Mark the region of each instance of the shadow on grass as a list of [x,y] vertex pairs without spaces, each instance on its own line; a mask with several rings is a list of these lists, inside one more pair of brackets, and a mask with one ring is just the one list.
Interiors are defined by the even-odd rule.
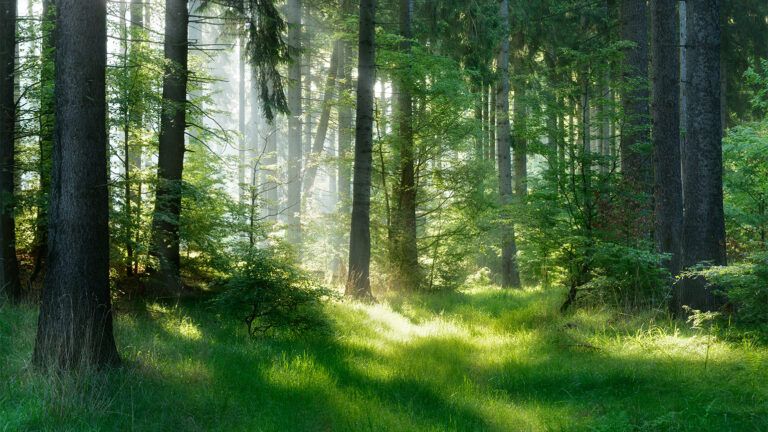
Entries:
[[[391,301],[391,310],[401,322],[382,327],[373,324],[369,307],[342,304],[332,306],[335,333],[300,338],[277,334],[254,340],[245,335],[244,325],[216,315],[200,301],[146,305],[118,318],[118,341],[127,366],[111,372],[112,402],[108,409],[92,413],[86,405],[66,419],[48,419],[42,414],[17,417],[10,429],[175,430],[352,431],[661,430],[765,430],[768,426],[768,389],[744,375],[749,372],[738,361],[718,360],[705,369],[702,360],[656,357],[580,347],[550,312],[554,294],[539,291],[443,294]],[[436,320],[491,328],[481,341],[460,327],[416,332]],[[0,403],[0,414],[10,412],[7,401]],[[11,344],[16,336],[5,333]]]

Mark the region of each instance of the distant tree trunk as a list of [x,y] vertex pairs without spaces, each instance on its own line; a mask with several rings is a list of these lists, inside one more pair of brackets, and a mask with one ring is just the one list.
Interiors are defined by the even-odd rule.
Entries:
[[109,287],[109,254],[107,148],[105,82],[106,60],[106,2],[102,0],[85,2],[73,0],[57,0],[56,81],[56,128],[53,158],[53,186],[51,196],[48,264],[42,296],[33,361],[38,367],[71,369],[90,365],[102,366],[119,363],[112,327],[112,311]]
[[496,105],[497,107],[496,92],[494,86],[490,84],[489,89],[490,95],[489,99],[490,103],[489,111],[488,128],[489,132],[487,141],[488,143],[487,147],[488,159],[494,163],[496,160],[496,134],[497,114]]
[[[133,175],[133,184],[129,184],[128,194],[129,212],[131,223],[136,224],[140,221],[142,210],[142,192],[143,186],[141,178],[137,178],[142,168],[143,148],[141,141],[134,138],[134,142],[129,146],[127,156],[129,168]],[[145,109],[144,94],[144,88],[137,94],[133,95],[133,102],[129,113],[130,123],[135,129],[141,129],[143,125]],[[144,29],[143,0],[131,0],[130,10],[131,22],[131,38],[141,37],[140,32]],[[138,272],[138,261],[134,256],[133,246],[140,243],[140,233],[138,229],[132,239],[129,232],[127,249],[128,265],[133,267],[129,274]],[[134,39],[131,43],[132,55],[143,42]]]
[[277,167],[278,162],[277,135],[278,131],[275,124],[270,124],[267,128],[266,137],[263,166],[262,171],[264,178],[263,184],[264,190],[264,197],[266,201],[267,215],[268,221],[277,222],[279,211],[279,198],[278,193],[280,186],[278,180],[279,173]]
[[16,255],[16,235],[14,213],[15,191],[15,132],[16,112],[14,82],[15,84],[16,20],[17,9],[16,0],[0,0],[0,186],[0,262],[0,296],[4,291],[11,300],[18,301],[21,296],[21,287],[19,279],[18,261]]
[[239,36],[239,66],[238,71],[239,75],[238,86],[238,127],[239,133],[238,148],[238,182],[239,202],[245,205],[247,194],[246,174],[247,168],[246,119],[246,64],[246,56],[245,47],[246,41],[244,36]]
[[522,51],[525,44],[524,37],[522,32],[518,32],[515,38],[517,54],[515,55],[514,68],[515,79],[512,81],[514,98],[513,105],[513,113],[514,117],[513,126],[513,141],[514,187],[516,196],[518,201],[522,202],[528,191],[527,186],[527,155],[526,120],[525,92],[526,83],[522,76],[524,72],[523,65]]
[[483,151],[483,155],[485,159],[490,159],[489,154],[490,153],[489,149],[490,147],[488,142],[490,122],[489,121],[490,118],[489,113],[489,92],[484,79],[483,79],[481,87],[480,115],[481,123],[481,144]]
[[502,207],[501,247],[502,251],[502,286],[506,288],[520,286],[520,279],[516,257],[517,253],[514,224],[511,219],[509,206],[513,203],[510,138],[510,111],[509,102],[510,84],[509,73],[510,43],[509,38],[510,30],[508,0],[500,0],[500,17],[502,24],[501,40],[497,63],[499,80],[496,97],[496,131],[498,171],[500,200]]
[[[353,61],[351,48],[346,41],[342,41],[338,75],[342,78],[339,86],[338,127],[338,163],[337,186],[338,200],[337,211],[343,221],[351,214],[351,179],[352,175],[351,164],[348,159],[352,148],[352,122],[353,118],[352,109],[349,99],[353,88],[351,70]],[[336,239],[336,246],[340,261],[336,281],[342,281],[346,276],[346,269],[345,244],[348,244],[343,230],[339,230]]]
[[164,54],[166,62],[163,84],[163,102],[160,128],[158,166],[158,180],[153,225],[153,254],[158,258],[160,266],[158,280],[168,290],[177,291],[181,288],[179,244],[179,222],[181,210],[183,164],[185,149],[186,105],[188,70],[188,12],[186,0],[166,0]]
[[[395,278],[402,288],[415,290],[420,286],[421,278],[418,257],[416,223],[417,190],[415,176],[415,151],[414,147],[412,82],[410,60],[403,69],[407,70],[398,84],[397,107],[398,118],[397,133],[397,142],[399,149],[399,182],[395,190],[396,208],[394,222],[392,254],[394,269],[397,274]],[[411,52],[413,0],[400,0],[400,34],[403,39],[401,43],[400,50],[409,57]]]
[[42,269],[44,258],[47,252],[48,214],[54,127],[54,68],[54,46],[55,8],[52,0],[45,0],[41,3],[43,7],[42,16],[41,76],[40,81],[39,138],[39,192],[32,254],[34,263],[30,281],[36,281]]
[[328,75],[326,81],[321,113],[314,142],[311,151],[311,155],[308,159],[309,163],[305,173],[303,191],[305,201],[309,195],[314,183],[317,172],[319,160],[317,160],[322,153],[327,136],[331,113],[332,104],[336,91],[336,80],[338,72],[339,58],[341,54],[340,41],[335,41],[333,47]]
[[302,0],[288,0],[288,44],[292,51],[293,61],[289,67],[288,105],[290,110],[288,140],[288,185],[286,210],[287,224],[286,240],[293,245],[299,245],[301,241],[301,188],[302,166],[302,87],[301,48],[301,22]]
[[631,196],[629,199],[628,218],[624,223],[627,228],[633,231],[631,236],[641,238],[648,234],[647,221],[650,211],[649,200],[652,190],[651,152],[646,150],[649,141],[649,95],[648,74],[649,66],[648,43],[648,11],[646,0],[622,0],[620,12],[622,39],[633,43],[634,47],[627,50],[624,65],[623,76],[625,84],[629,86],[622,98],[625,117],[621,137],[621,168],[627,191]]
[[373,139],[373,116],[375,69],[375,28],[376,0],[360,0],[358,73],[356,120],[356,134],[352,215],[350,235],[349,268],[346,295],[357,298],[372,298],[370,284],[370,264],[371,250],[370,227],[370,209]]
[[654,163],[655,179],[654,183],[655,225],[654,229],[656,248],[658,252],[672,255],[665,265],[672,275],[676,276],[680,270],[682,225],[683,219],[679,110],[680,104],[679,96],[680,68],[678,21],[678,9],[676,3],[665,0],[651,0],[652,38],[652,73],[653,81],[652,104]]
[[[680,118],[679,122],[681,130],[681,134],[684,134],[687,120],[687,86],[685,82],[687,75],[687,46],[688,42],[687,27],[687,0],[681,0],[679,3],[679,26],[680,48]],[[681,148],[682,158],[686,157],[684,149],[685,140],[681,139]]]
[[[726,265],[726,255],[722,180],[723,173],[722,158],[722,126],[720,114],[720,56],[721,34],[719,0],[688,0],[687,11],[688,32],[687,73],[686,79],[688,90],[687,124],[685,138],[684,178],[683,266],[688,267],[704,261],[717,265]],[[679,307],[686,305],[699,310],[715,310],[720,302],[702,279],[684,279],[677,297]]]

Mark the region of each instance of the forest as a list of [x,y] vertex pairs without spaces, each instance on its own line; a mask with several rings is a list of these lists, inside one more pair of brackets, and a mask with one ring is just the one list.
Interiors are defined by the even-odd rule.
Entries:
[[768,431],[768,2],[763,0],[0,0],[0,431]]

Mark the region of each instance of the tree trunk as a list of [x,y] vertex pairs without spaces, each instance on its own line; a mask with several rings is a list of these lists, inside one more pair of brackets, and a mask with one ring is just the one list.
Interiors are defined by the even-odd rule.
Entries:
[[163,102],[160,128],[158,166],[158,180],[153,225],[153,240],[152,251],[159,261],[158,281],[167,289],[173,292],[180,290],[179,222],[181,210],[183,159],[185,151],[186,104],[188,71],[188,15],[187,2],[183,0],[166,0],[164,54],[166,63],[163,84]]
[[[339,87],[338,126],[338,167],[337,182],[338,204],[337,209],[341,220],[345,220],[351,214],[351,181],[352,173],[349,155],[352,148],[352,121],[353,117],[351,104],[349,100],[353,89],[351,72],[352,58],[352,50],[346,41],[342,41],[338,75],[342,78]],[[346,276],[346,269],[345,244],[349,244],[343,230],[339,230],[336,239],[337,251],[340,261],[336,277],[337,281],[342,281]]]
[[301,20],[302,0],[288,0],[288,44],[292,52],[293,60],[289,68],[289,75],[288,102],[290,113],[288,131],[288,167],[286,215],[287,225],[286,240],[293,245],[299,245],[301,241],[301,189],[302,155],[303,151],[302,144],[302,94],[301,41]]
[[246,41],[244,36],[240,36],[239,39],[238,98],[238,128],[239,132],[238,147],[238,184],[239,202],[245,205],[248,194],[247,193],[246,175],[247,167],[246,120],[246,60],[246,53],[245,47]]
[[500,0],[500,16],[502,24],[501,40],[497,63],[499,79],[496,98],[496,136],[500,203],[502,207],[501,247],[502,251],[502,286],[506,288],[520,286],[520,279],[516,257],[517,253],[514,224],[511,219],[510,208],[513,201],[510,138],[510,109],[509,105],[510,82],[509,76],[510,40],[509,5],[508,0]]
[[[683,184],[685,192],[683,230],[683,266],[688,267],[704,261],[717,265],[726,265],[726,257],[722,178],[722,126],[720,114],[720,52],[721,36],[719,0],[688,0],[687,11],[688,36],[687,71],[688,102]],[[715,310],[718,305],[718,300],[702,279],[689,279],[683,281],[677,298],[679,307],[686,305],[698,310]]]
[[71,0],[57,0],[57,21],[55,89],[56,118],[50,215],[48,264],[43,291],[33,361],[38,367],[71,369],[92,365],[101,366],[119,363],[112,328],[112,311],[109,287],[109,227],[105,78],[106,64],[106,3],[102,0],[86,2]]
[[516,35],[516,48],[518,52],[515,56],[514,66],[513,95],[514,93],[513,112],[514,117],[513,126],[513,143],[514,151],[513,155],[514,173],[514,187],[516,196],[518,201],[522,202],[528,191],[527,186],[527,152],[526,123],[525,88],[526,84],[523,76],[523,60],[521,51],[524,49],[524,42],[523,35],[521,32]]
[[633,231],[632,237],[644,238],[649,232],[645,221],[649,215],[649,198],[652,192],[652,153],[646,149],[649,142],[649,97],[648,74],[649,66],[648,43],[648,13],[646,0],[622,0],[620,12],[622,39],[634,43],[633,47],[627,50],[623,70],[623,79],[628,88],[622,97],[624,116],[620,146],[621,154],[621,169],[626,190],[630,195],[628,206],[628,218],[624,223],[627,228]]
[[30,280],[36,281],[42,269],[44,258],[47,252],[48,214],[52,157],[53,143],[55,102],[53,97],[54,89],[54,45],[55,9],[52,0],[44,0],[42,4],[43,8],[42,17],[41,75],[40,80],[39,139],[39,192],[32,254],[34,261],[33,269]]
[[22,294],[19,279],[18,261],[16,255],[16,235],[14,215],[15,189],[15,139],[16,105],[14,96],[16,45],[16,20],[17,6],[15,0],[0,0],[0,49],[0,262],[0,296],[4,291],[11,300],[18,301]]
[[[395,190],[397,205],[393,226],[393,242],[392,246],[394,271],[398,273],[395,278],[398,283],[403,285],[404,289],[416,290],[421,282],[417,245],[416,218],[417,191],[415,177],[415,151],[414,147],[412,82],[410,60],[408,64],[403,68],[406,72],[398,84],[397,107],[398,118],[397,143],[399,147],[399,182]],[[413,0],[400,0],[400,32],[403,39],[400,50],[409,57],[411,52]]]
[[376,0],[360,0],[358,72],[355,155],[352,214],[350,235],[349,268],[346,295],[357,298],[371,298],[370,275],[371,242],[370,235],[370,211],[373,135],[373,116],[375,69],[375,26]]
[[[129,167],[134,184],[129,183],[127,203],[132,210],[128,214],[131,225],[139,226],[142,210],[142,191],[143,187],[141,178],[137,178],[142,168],[143,148],[141,140],[134,139],[133,143],[129,145],[127,157]],[[145,107],[146,88],[139,88],[138,93],[132,96],[133,103],[129,113],[131,126],[140,131],[143,127]],[[130,12],[131,20],[131,38],[143,38],[144,23],[143,6],[142,0],[131,0]],[[127,248],[128,264],[133,266],[132,271],[128,271],[128,275],[138,272],[138,261],[134,256],[133,246],[140,243],[140,230],[136,230],[135,237],[129,234]],[[131,50],[134,55],[138,47],[145,43],[134,39],[131,43]]]
[[679,110],[680,106],[679,96],[680,64],[678,22],[678,9],[676,3],[665,0],[651,0],[652,37],[652,74],[653,81],[652,104],[654,165],[655,241],[658,252],[672,255],[665,265],[672,275],[676,276],[680,270],[682,224],[683,216],[680,140]]
[[329,125],[332,105],[333,100],[335,96],[336,80],[338,72],[341,41],[335,41],[332,52],[329,71],[326,81],[321,113],[314,142],[311,151],[311,155],[308,159],[309,163],[305,173],[303,191],[305,201],[306,200],[314,184],[319,162],[318,159],[324,148]]

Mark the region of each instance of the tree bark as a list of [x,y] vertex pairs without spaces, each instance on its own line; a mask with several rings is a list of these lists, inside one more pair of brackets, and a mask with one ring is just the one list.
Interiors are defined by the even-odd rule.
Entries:
[[[720,56],[721,34],[720,14],[721,0],[688,0],[687,11],[688,36],[687,63],[687,74],[688,100],[685,141],[684,177],[683,266],[688,267],[705,261],[715,265],[726,265],[726,255],[722,179],[723,175],[722,156],[722,138],[720,76]],[[688,277],[680,286],[677,298],[679,307],[686,305],[698,310],[715,310],[719,305],[719,301],[702,279]]]
[[112,331],[112,311],[109,287],[109,255],[107,147],[105,82],[106,60],[106,2],[102,0],[86,2],[71,0],[57,0],[57,21],[55,89],[56,118],[50,215],[48,264],[43,291],[33,361],[38,367],[72,369],[91,365],[100,366],[116,364],[119,360]]
[[[397,204],[393,226],[393,239],[392,255],[396,281],[405,289],[417,290],[421,283],[421,278],[418,257],[416,221],[417,192],[415,174],[415,158],[413,120],[413,107],[411,67],[409,58],[407,65],[403,68],[405,71],[398,84],[399,90],[397,97],[397,111],[398,115],[397,142],[399,149],[399,182],[395,190],[395,197]],[[400,35],[404,38],[399,49],[410,58],[412,32],[413,0],[400,0]]]
[[29,280],[36,281],[42,270],[45,254],[47,253],[48,213],[50,194],[50,187],[54,126],[54,114],[55,108],[53,95],[54,89],[54,69],[55,9],[52,0],[44,0],[42,4],[43,8],[42,15],[41,75],[40,80],[39,139],[39,193],[35,226],[35,235],[32,252],[34,261],[33,270]]
[[499,77],[496,98],[496,137],[500,203],[502,207],[501,247],[502,251],[502,286],[506,288],[520,286],[520,279],[516,257],[517,251],[514,225],[512,221],[509,208],[513,201],[510,137],[510,108],[509,104],[510,82],[509,76],[510,50],[510,40],[509,5],[508,0],[500,0],[500,15],[502,26],[501,39],[497,63]]
[[15,192],[15,177],[16,103],[14,94],[16,46],[16,22],[17,6],[15,0],[0,0],[0,187],[0,296],[4,292],[12,301],[19,301],[22,293],[19,278],[18,261],[16,255],[16,234],[14,214]]
[[654,166],[655,240],[657,252],[670,254],[670,258],[665,264],[672,276],[676,276],[680,270],[682,225],[683,215],[679,111],[680,105],[679,94],[680,68],[678,9],[676,3],[666,0],[651,0],[652,39],[652,105]]
[[361,0],[360,5],[357,97],[355,154],[352,215],[350,235],[349,266],[346,295],[357,298],[371,298],[370,275],[371,242],[370,235],[370,211],[373,135],[373,116],[375,69],[375,28],[376,0]]
[[288,0],[288,45],[292,52],[293,60],[289,67],[289,73],[288,104],[290,112],[288,130],[288,167],[286,215],[287,228],[286,239],[291,245],[299,245],[301,241],[301,181],[303,149],[302,144],[302,87],[301,48],[301,22],[302,0]]
[[238,85],[238,128],[239,132],[238,147],[238,186],[239,202],[244,205],[248,196],[246,173],[248,164],[247,162],[246,125],[246,54],[245,50],[246,40],[244,36],[239,36],[239,57],[238,72],[239,76]]
[[158,180],[153,225],[153,241],[152,250],[160,265],[157,281],[173,293],[180,290],[179,222],[181,211],[183,160],[185,152],[186,104],[188,71],[188,22],[189,18],[186,0],[166,0],[164,54],[166,63],[163,82],[163,98],[160,129],[158,164]]

